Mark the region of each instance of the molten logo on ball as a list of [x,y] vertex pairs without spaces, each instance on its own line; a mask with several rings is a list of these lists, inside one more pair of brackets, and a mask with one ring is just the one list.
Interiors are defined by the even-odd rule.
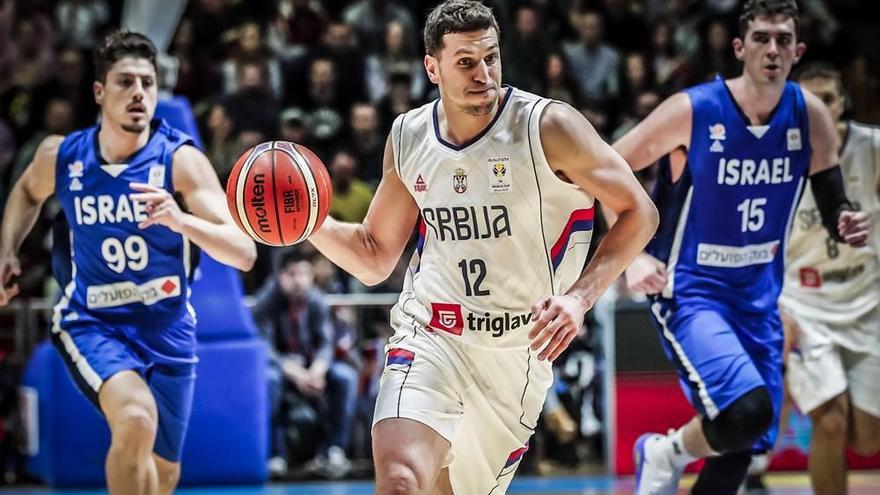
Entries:
[[266,217],[267,215],[265,199],[265,190],[264,186],[265,178],[264,174],[259,173],[254,175],[253,197],[252,195],[251,205],[255,214],[259,220],[257,221],[260,231],[267,233],[272,231],[268,220]]

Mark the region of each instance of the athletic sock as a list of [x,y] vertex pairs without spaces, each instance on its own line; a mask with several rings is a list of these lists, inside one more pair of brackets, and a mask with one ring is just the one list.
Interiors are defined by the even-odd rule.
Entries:
[[684,446],[682,428],[680,428],[669,434],[666,438],[668,445],[668,454],[671,464],[676,468],[681,470],[689,464],[697,460],[697,458],[688,453]]

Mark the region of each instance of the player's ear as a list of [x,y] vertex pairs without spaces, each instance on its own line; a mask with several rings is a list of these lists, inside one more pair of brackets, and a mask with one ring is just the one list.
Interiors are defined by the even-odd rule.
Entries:
[[738,61],[744,61],[744,44],[742,39],[736,36],[732,41],[732,46],[734,50],[734,54]]
[[806,50],[806,44],[802,42],[799,42],[796,44],[794,62],[797,63],[801,58],[804,54]]
[[103,104],[104,94],[104,85],[99,81],[93,81],[93,90],[95,101],[99,106]]
[[435,57],[426,54],[424,58],[424,64],[429,80],[434,84],[439,84],[439,61]]

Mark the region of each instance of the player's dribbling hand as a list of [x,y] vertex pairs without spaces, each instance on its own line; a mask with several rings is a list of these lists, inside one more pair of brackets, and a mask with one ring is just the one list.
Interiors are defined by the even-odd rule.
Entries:
[[555,360],[568,346],[578,333],[583,323],[584,316],[589,307],[585,307],[581,299],[571,295],[564,295],[560,296],[542,296],[532,308],[532,319],[535,323],[528,336],[532,342],[530,348],[535,351],[542,349],[538,356],[539,360]]
[[180,232],[182,227],[183,218],[183,213],[174,198],[167,190],[143,183],[130,183],[131,189],[141,192],[130,195],[130,199],[134,201],[142,202],[146,204],[146,211],[149,215],[148,219],[138,224],[139,229],[145,229],[153,225],[163,225],[175,232]]
[[9,284],[13,276],[20,276],[21,272],[19,260],[16,255],[7,254],[5,255],[0,255],[0,283],[0,307],[7,305],[13,297],[19,294],[19,288],[17,283]]
[[870,222],[868,214],[862,211],[842,211],[838,218],[838,232],[841,238],[849,245],[853,247],[864,247],[867,243],[870,226]]
[[625,275],[628,289],[633,292],[648,294],[656,294],[661,292],[667,283],[667,274],[665,264],[647,253],[640,253],[625,271]]

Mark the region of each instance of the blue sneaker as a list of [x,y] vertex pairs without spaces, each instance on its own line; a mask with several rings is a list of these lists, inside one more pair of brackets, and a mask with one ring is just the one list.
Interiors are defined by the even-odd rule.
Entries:
[[677,495],[679,481],[683,469],[676,468],[672,462],[663,443],[668,441],[666,436],[654,433],[645,433],[638,438],[633,448],[633,452],[636,471],[636,482],[635,495]]

